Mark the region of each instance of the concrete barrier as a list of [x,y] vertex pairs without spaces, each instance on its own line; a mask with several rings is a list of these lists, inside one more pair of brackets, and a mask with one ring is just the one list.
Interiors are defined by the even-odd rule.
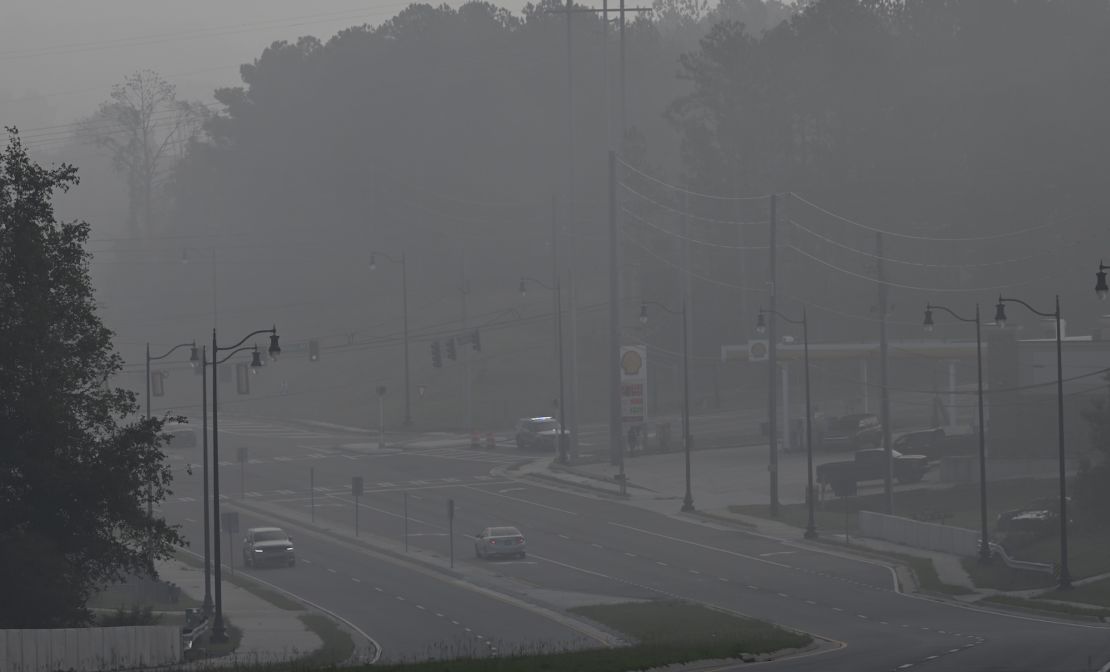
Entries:
[[862,535],[914,547],[968,557],[975,557],[978,553],[980,535],[978,531],[926,522],[867,511],[861,511],[858,518],[860,531]]
[[0,630],[0,670],[7,672],[54,672],[61,670],[80,672],[99,672],[171,665],[182,662],[181,628],[173,626],[128,626],[122,627]]

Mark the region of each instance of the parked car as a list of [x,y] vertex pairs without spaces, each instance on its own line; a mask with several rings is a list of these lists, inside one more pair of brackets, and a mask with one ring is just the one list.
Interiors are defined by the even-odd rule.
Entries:
[[279,565],[293,567],[296,563],[294,546],[292,537],[279,527],[257,527],[248,529],[243,540],[242,552],[244,565],[251,568],[266,565]]
[[513,556],[521,558],[526,557],[527,543],[521,532],[515,527],[503,526],[505,527],[487,527],[480,534],[476,535],[474,545],[476,557],[486,559],[502,556]]
[[[995,528],[997,532],[1008,534],[1019,534],[1026,533],[1036,536],[1053,533],[1059,529],[1060,507],[1060,501],[1058,497],[1044,497],[1032,501],[1023,507],[1003,512],[998,515]],[[1069,523],[1074,522],[1069,515]],[[1066,500],[1071,504],[1071,497]]]
[[901,452],[925,455],[931,460],[938,460],[949,456],[974,454],[978,447],[978,435],[973,433],[965,433],[948,435],[943,428],[936,427],[928,429],[918,430],[903,433],[892,442],[892,448]]
[[[555,418],[549,417],[522,418],[517,424],[515,431],[516,446],[518,450],[542,450],[555,452],[556,447],[556,440],[560,432],[560,424]],[[562,430],[564,436],[568,434],[567,430]]]
[[883,428],[876,414],[864,413],[828,418],[821,436],[821,447],[827,449],[859,449],[878,446],[882,443]]
[[[816,480],[822,487],[831,486],[835,495],[853,494],[859,482],[885,479],[887,461],[885,450],[878,448],[855,451],[853,461],[840,461],[816,465]],[[900,484],[920,482],[930,467],[928,458],[923,455],[905,455],[892,449],[893,469],[893,477]]]
[[184,449],[197,447],[198,443],[198,430],[190,424],[173,422],[167,423],[163,426],[163,432],[170,437],[165,446],[170,449]]

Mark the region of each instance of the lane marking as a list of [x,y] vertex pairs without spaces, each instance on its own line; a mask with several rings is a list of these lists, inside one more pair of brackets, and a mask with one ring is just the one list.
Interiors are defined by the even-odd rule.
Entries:
[[688,545],[718,552],[745,559],[782,568],[795,569],[792,566],[774,561],[733,551],[667,535],[611,521],[608,524],[618,527]]
[[361,579],[360,579],[356,577],[352,577],[352,581],[357,583],[361,583]]
[[512,492],[520,491],[524,491],[527,489],[526,488],[520,487],[508,488],[497,491],[501,494]]
[[539,507],[577,517],[579,514],[576,512],[561,508],[547,505],[521,498],[492,492],[475,486],[466,485],[462,487],[491,496],[503,498]]
[[769,557],[779,555],[784,555],[795,554],[797,551],[780,551],[776,552],[763,553],[759,554],[759,557]]
[[336,570],[332,568],[328,568],[327,571],[332,574],[336,574],[337,572]]
[[[368,662],[372,665],[378,663],[383,651],[381,645],[372,637],[352,622],[333,611],[315,602],[300,596],[277,585],[251,574],[247,574],[250,580],[257,582],[285,595],[290,598],[306,604],[343,623],[369,642],[374,648],[374,654]],[[184,549],[179,550],[203,561],[203,555]]]

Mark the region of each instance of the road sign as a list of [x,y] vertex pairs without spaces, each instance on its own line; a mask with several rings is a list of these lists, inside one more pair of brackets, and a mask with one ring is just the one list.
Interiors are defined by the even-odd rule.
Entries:
[[239,516],[238,512],[232,511],[227,512],[221,512],[221,523],[225,531],[230,534],[239,533]]
[[647,380],[646,359],[646,346],[622,346],[620,359],[621,387],[621,407],[622,421],[626,426],[643,424],[646,420],[645,401]]
[[363,477],[357,476],[352,477],[352,496],[357,497],[363,495]]

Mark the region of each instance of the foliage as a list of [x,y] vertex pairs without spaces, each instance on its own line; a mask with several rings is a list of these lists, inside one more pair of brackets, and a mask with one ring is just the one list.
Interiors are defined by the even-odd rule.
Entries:
[[137,626],[158,625],[161,621],[161,615],[153,613],[151,605],[142,606],[134,604],[127,608],[121,605],[113,612],[100,618],[99,625],[104,627]]
[[53,194],[77,184],[76,170],[67,164],[44,169],[30,160],[15,130],[10,128],[11,140],[0,156],[0,343],[0,495],[0,594],[0,628],[56,627],[85,623],[91,617],[84,604],[92,592],[131,573],[154,573],[152,558],[165,556],[182,539],[163,521],[146,516],[147,494],[157,503],[167,494],[172,475],[160,449],[162,420],[127,421],[138,409],[132,392],[106,387],[107,378],[120,370],[121,362],[110,346],[111,333],[99,319],[88,273],[87,223],[56,221],[52,204]]
[[128,225],[133,236],[140,231],[149,235],[154,224],[157,181],[166,179],[169,159],[181,151],[188,142],[196,139],[208,112],[203,105],[177,100],[176,87],[151,70],[140,70],[126,77],[123,83],[112,87],[109,101],[103,103],[95,114],[82,121],[78,129],[78,136],[109,152],[116,170],[126,178],[129,197]]

